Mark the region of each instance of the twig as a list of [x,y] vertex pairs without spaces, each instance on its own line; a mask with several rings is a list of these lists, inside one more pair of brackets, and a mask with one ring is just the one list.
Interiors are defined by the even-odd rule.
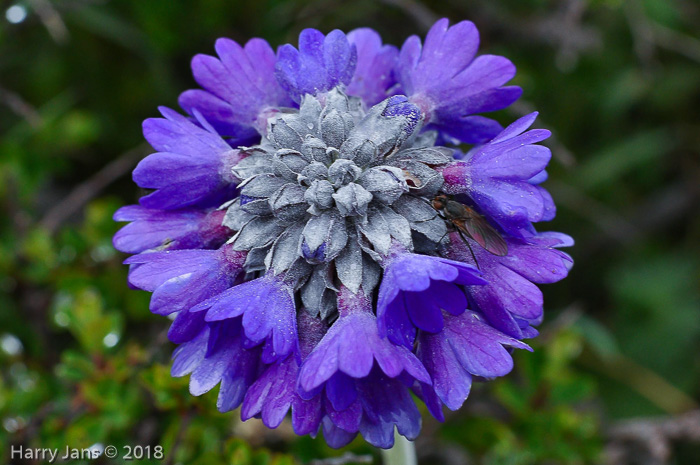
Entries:
[[676,414],[698,408],[698,403],[690,396],[667,381],[654,371],[637,363],[632,359],[623,355],[616,355],[602,359],[598,357],[580,357],[579,361],[586,366],[622,383],[634,390],[661,409],[671,414]]
[[311,461],[308,465],[346,465],[354,463],[357,464],[373,464],[373,457],[370,455],[357,455],[347,452],[345,454],[339,457],[328,458],[324,459],[316,459]]
[[49,0],[28,0],[28,2],[34,11],[35,11],[53,39],[60,44],[67,43],[69,36],[68,30],[62,18],[58,12],[54,7]]
[[675,416],[656,418],[642,418],[623,421],[614,425],[609,429],[608,434],[610,441],[606,448],[607,464],[612,465],[624,465],[634,459],[634,463],[647,464],[667,464],[672,457],[674,441],[683,441],[700,442],[700,410],[694,410]]
[[676,31],[656,23],[653,23],[656,42],[661,46],[669,50],[674,51],[690,59],[700,63],[700,41],[688,35]]
[[402,10],[405,14],[413,19],[422,29],[427,30],[439,19],[439,16],[423,4],[416,0],[380,0],[385,4],[397,7]]
[[40,115],[36,109],[22,98],[20,95],[5,88],[0,85],[0,101],[10,108],[15,113],[26,120],[29,125],[33,128],[38,128],[41,124],[42,120]]
[[163,463],[165,465],[171,465],[174,461],[176,452],[180,445],[185,435],[186,430],[191,422],[194,412],[191,408],[185,412],[180,422],[176,436],[170,449],[167,453],[167,455]]
[[654,47],[660,47],[675,52],[700,63],[700,40],[662,25],[648,18],[644,13],[638,1],[628,0],[624,5],[624,11],[631,29],[634,42],[635,51],[644,65],[649,65],[653,59]]
[[581,190],[571,185],[558,181],[548,181],[548,188],[558,200],[560,204],[579,214],[593,223],[610,238],[621,244],[627,244],[635,240],[639,237],[639,232],[636,226],[623,217],[620,213],[599,201],[589,196]]
[[654,60],[654,31],[644,13],[638,0],[630,0],[623,3],[623,9],[632,34],[635,52],[641,62],[646,68],[650,68]]
[[52,208],[43,218],[39,224],[52,235],[62,223],[81,208],[107,186],[128,172],[146,153],[147,145],[142,144],[128,151],[109,163],[87,180],[79,185],[67,196]]

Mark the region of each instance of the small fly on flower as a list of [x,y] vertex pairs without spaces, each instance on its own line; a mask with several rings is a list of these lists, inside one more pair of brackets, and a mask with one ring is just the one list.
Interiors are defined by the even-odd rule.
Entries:
[[[498,256],[503,256],[507,255],[508,251],[507,243],[496,229],[488,223],[484,217],[471,208],[459,202],[449,199],[445,194],[439,194],[431,200],[431,205],[444,219],[448,221],[459,231],[460,235],[465,235],[475,241],[486,250],[492,254]],[[465,238],[465,243],[469,245]]]

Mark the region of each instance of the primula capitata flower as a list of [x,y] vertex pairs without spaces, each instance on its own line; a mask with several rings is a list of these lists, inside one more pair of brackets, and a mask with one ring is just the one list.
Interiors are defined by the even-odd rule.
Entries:
[[[278,427],[290,411],[296,434],[323,435],[330,447],[342,447],[359,434],[377,447],[392,447],[395,429],[410,440],[418,436],[422,419],[412,393],[422,399],[435,417],[443,420],[442,405],[457,410],[469,395],[472,381],[506,375],[514,366],[509,349],[530,349],[521,339],[535,337],[543,315],[543,297],[537,285],[564,279],[572,265],[571,257],[557,249],[574,243],[561,233],[537,233],[533,224],[554,218],[554,203],[542,184],[551,152],[537,143],[549,137],[548,130],[531,129],[536,113],[520,119],[505,129],[481,113],[505,108],[520,96],[520,88],[505,85],[515,74],[515,66],[504,57],[477,55],[478,33],[473,23],[439,20],[423,42],[411,36],[400,49],[383,43],[376,32],[366,28],[350,32],[303,30],[297,48],[287,43],[274,52],[263,39],[252,39],[244,47],[226,38],[216,41],[217,56],[197,55],[191,63],[195,79],[202,88],[184,92],[178,101],[189,117],[168,109],[144,123],[144,134],[155,150],[133,171],[136,184],[153,191],[115,214],[115,221],[131,221],[114,236],[115,248],[131,254],[129,285],[153,293],[150,310],[174,318],[168,336],[178,346],[173,357],[172,376],[190,375],[190,393],[199,396],[219,385],[218,409],[224,412],[240,407],[243,420],[258,416],[270,429]],[[448,142],[477,143],[466,154]]]

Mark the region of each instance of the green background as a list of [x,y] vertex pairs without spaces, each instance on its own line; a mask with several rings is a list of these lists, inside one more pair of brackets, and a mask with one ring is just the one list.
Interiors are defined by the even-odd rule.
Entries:
[[[273,46],[294,42],[303,27],[349,30],[366,25],[379,31],[386,42],[399,45],[411,34],[423,35],[436,18],[472,19],[482,32],[481,52],[506,55],[519,67],[514,83],[525,89],[521,101],[496,115],[503,123],[536,109],[541,113],[536,125],[553,130],[549,188],[558,206],[558,217],[544,228],[570,233],[577,242],[571,253],[577,263],[566,281],[544,287],[546,315],[541,337],[533,341],[534,353],[516,353],[516,370],[504,379],[476,386],[465,406],[442,425],[426,416],[417,447],[422,464],[582,464],[587,463],[700,464],[698,397],[700,393],[699,203],[700,183],[700,2],[688,0],[565,0],[439,1],[395,0],[317,1],[24,0],[0,3],[0,458],[7,459],[11,444],[33,447],[163,445],[167,464],[278,464],[306,463],[350,453],[379,464],[379,454],[359,438],[343,451],[331,451],[322,441],[295,437],[287,423],[272,432],[256,421],[241,423],[235,413],[217,414],[213,392],[196,399],[187,393],[187,380],[169,377],[169,357],[173,348],[164,335],[169,322],[148,313],[148,294],[127,289],[124,257],[111,247],[111,237],[119,226],[110,219],[116,208],[136,201],[140,193],[128,173],[147,152],[141,133],[141,120],[157,115],[157,105],[175,106],[178,93],[195,85],[188,64],[195,53],[213,53],[214,39],[224,36],[243,42],[252,37],[265,37]],[[14,25],[4,15],[13,4],[26,9],[26,19]],[[655,439],[669,449],[648,451]]]

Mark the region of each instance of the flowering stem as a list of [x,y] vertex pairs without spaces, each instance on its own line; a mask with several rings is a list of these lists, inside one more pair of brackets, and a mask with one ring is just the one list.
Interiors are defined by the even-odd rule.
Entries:
[[403,436],[395,432],[395,445],[390,449],[381,449],[384,465],[417,465],[417,458],[414,443]]

